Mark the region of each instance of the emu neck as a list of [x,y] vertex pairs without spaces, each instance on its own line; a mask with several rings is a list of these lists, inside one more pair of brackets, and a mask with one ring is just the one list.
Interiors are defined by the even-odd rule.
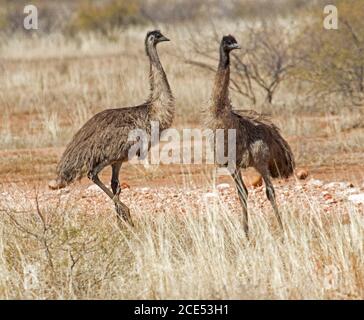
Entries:
[[229,96],[230,69],[230,62],[229,53],[225,52],[221,47],[220,52],[220,58],[217,73],[216,73],[214,85],[212,97],[212,103],[211,107],[213,115],[217,116],[226,110],[230,110],[231,106]]
[[150,59],[150,95],[148,101],[150,104],[150,114],[152,120],[160,122],[160,128],[168,128],[171,124],[173,120],[174,108],[174,100],[167,78],[157,52],[155,46],[151,46],[153,47],[147,48],[147,53]]

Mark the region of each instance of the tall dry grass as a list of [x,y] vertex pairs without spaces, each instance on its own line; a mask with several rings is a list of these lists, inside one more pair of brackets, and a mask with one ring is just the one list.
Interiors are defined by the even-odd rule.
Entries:
[[[1,39],[0,57],[1,61],[0,86],[0,149],[8,149],[54,147],[64,147],[74,134],[93,114],[107,108],[136,105],[145,101],[149,91],[148,76],[148,61],[144,51],[143,43],[146,30],[153,28],[152,26],[110,30],[107,34],[89,33],[81,33],[71,38],[62,34],[52,33],[48,35],[30,36],[19,34]],[[160,25],[160,29],[173,40],[169,43],[160,45],[159,52],[175,96],[177,105],[174,126],[178,128],[200,127],[200,112],[210,97],[214,73],[186,63],[189,59],[214,65],[218,56],[215,34],[240,34],[246,30],[247,22],[220,21],[213,24],[200,24]],[[307,104],[310,97],[303,93],[294,95],[292,89],[283,85],[276,97],[276,104],[267,106],[256,106],[257,110],[271,113],[285,136],[296,136],[315,140],[322,131],[322,121],[313,117],[307,118]],[[336,127],[329,132],[325,127],[323,131],[335,141],[343,141],[347,138],[342,134],[346,129],[360,125],[363,114],[360,110],[356,112],[345,112],[335,119]],[[313,104],[309,109],[320,117],[328,117],[325,126],[331,126],[330,111],[323,106]],[[240,96],[231,91],[234,108],[253,108]],[[202,51],[208,50],[208,57],[196,55],[196,33]],[[362,130],[353,134],[352,141],[362,141],[363,134]],[[281,24],[289,28],[291,21],[282,19]],[[303,146],[293,144],[294,151]],[[308,148],[313,147],[309,139]],[[304,164],[308,159],[302,158]]]
[[[207,205],[199,212],[186,200],[184,213],[165,204],[165,211],[156,213],[130,199],[135,225],[134,229],[118,228],[112,208],[106,210],[99,206],[86,212],[81,206],[61,198],[55,203],[39,202],[39,209],[35,199],[20,199],[16,196],[13,203],[10,199],[1,205],[0,231],[0,297],[7,299],[180,299],[239,299],[244,298],[271,299],[359,299],[364,297],[364,276],[363,267],[364,247],[363,216],[354,206],[346,205],[327,215],[309,196],[304,204],[295,200],[281,207],[286,232],[281,232],[271,211],[257,209],[250,212],[251,234],[250,242],[245,238],[240,215],[227,209],[222,199],[210,198]],[[310,209],[303,209],[307,204]]]

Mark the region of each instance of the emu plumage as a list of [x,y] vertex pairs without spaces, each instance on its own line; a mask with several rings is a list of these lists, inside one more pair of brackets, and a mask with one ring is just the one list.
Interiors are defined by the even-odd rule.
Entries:
[[[265,117],[253,111],[233,111],[229,95],[230,67],[230,52],[235,49],[240,49],[234,37],[230,35],[223,37],[220,46],[220,56],[218,68],[215,78],[214,86],[211,100],[205,113],[205,126],[215,131],[217,129],[236,129],[236,160],[233,169],[231,173],[236,185],[237,190],[243,211],[243,219],[244,231],[248,236],[248,221],[247,202],[248,192],[241,175],[240,168],[254,167],[262,176],[266,186],[266,194],[272,205],[276,216],[281,227],[283,228],[281,217],[276,204],[274,188],[270,178],[283,177],[288,177],[293,174],[295,164],[293,154],[290,147],[286,141],[281,135],[278,128]],[[226,139],[224,149],[227,150],[227,143]]]
[[[144,130],[149,136],[151,131],[151,121],[159,122],[160,132],[172,124],[174,113],[174,99],[165,73],[156,50],[156,45],[160,42],[169,40],[161,34],[158,29],[147,33],[145,41],[146,53],[150,61],[150,95],[146,102],[138,106],[105,110],[97,114],[87,121],[75,135],[66,148],[57,167],[57,179],[49,184],[52,189],[62,188],[86,174],[96,184],[114,201],[118,215],[132,225],[129,209],[119,199],[120,190],[119,173],[122,163],[128,160],[128,153],[135,141],[128,141],[129,132],[135,129]],[[98,177],[99,172],[108,165],[112,165],[111,191],[102,183]]]

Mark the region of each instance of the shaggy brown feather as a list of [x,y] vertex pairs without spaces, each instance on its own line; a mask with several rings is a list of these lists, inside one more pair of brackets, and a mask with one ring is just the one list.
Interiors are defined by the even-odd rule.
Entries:
[[204,113],[205,125],[214,132],[218,129],[225,129],[224,151],[227,155],[228,143],[228,139],[226,139],[226,132],[230,129],[235,129],[236,135],[236,158],[233,169],[231,173],[235,183],[243,211],[243,224],[245,233],[248,237],[248,216],[247,205],[248,191],[245,185],[240,172],[240,168],[254,167],[263,177],[266,187],[266,193],[268,198],[272,205],[275,214],[281,227],[283,228],[281,217],[276,204],[274,187],[269,177],[289,177],[293,172],[295,164],[293,154],[290,147],[280,133],[278,128],[265,116],[250,110],[245,110],[239,111],[233,110],[229,96],[230,66],[230,54],[231,50],[240,48],[237,43],[234,37],[230,35],[223,37],[220,46],[220,57],[218,69],[215,78],[214,86],[210,103]]
[[[149,42],[149,37],[154,32],[149,32],[146,37],[145,44],[150,63],[150,93],[149,97],[145,103],[138,106],[105,110],[95,115],[83,125],[66,148],[57,167],[57,178],[56,183],[51,183],[49,187],[56,188],[62,188],[76,179],[81,177],[97,168],[97,171],[101,171],[103,167],[128,160],[128,150],[136,142],[128,142],[128,135],[131,130],[136,129],[140,129],[145,130],[149,135],[151,130],[151,121],[159,121],[160,131],[168,128],[172,124],[174,113],[174,99],[165,73],[158,56],[155,43]],[[158,37],[159,31],[156,31]]]
[[235,129],[237,138],[236,153],[236,162],[237,166],[242,168],[255,167],[259,172],[267,168],[272,177],[288,177],[293,174],[295,163],[293,154],[291,148],[282,136],[278,127],[272,123],[266,115],[260,114],[252,110],[233,110],[229,95],[230,68],[230,64],[226,62],[225,52],[220,47],[220,60],[216,76],[211,100],[207,108],[204,112],[205,126],[215,131],[217,129]]
[[69,145],[67,146],[57,167],[58,176],[62,184],[68,184],[78,178],[82,178],[85,174],[101,163],[108,162],[126,161],[128,156],[128,151],[133,143],[127,142],[129,131],[138,128],[144,128],[148,130],[150,108],[148,104],[135,107],[105,110],[97,114],[87,121],[81,129],[77,132]]
[[[251,166],[256,168],[259,172],[267,162],[270,174],[273,178],[284,177],[286,178],[293,174],[295,164],[292,151],[286,140],[281,136],[279,128],[263,115],[251,112],[247,113],[243,111],[234,110],[232,112],[233,116],[238,118],[239,123],[242,128],[242,133],[238,134],[240,138],[243,133],[246,137],[247,142],[245,146],[240,142],[241,146],[237,146],[238,154],[244,154],[243,147],[247,146],[248,156],[241,155],[240,166],[244,168]],[[250,159],[247,161],[243,161],[246,159]]]

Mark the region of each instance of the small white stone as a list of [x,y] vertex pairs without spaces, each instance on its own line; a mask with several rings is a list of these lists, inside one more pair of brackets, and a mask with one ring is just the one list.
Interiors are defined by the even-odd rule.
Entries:
[[60,195],[64,195],[70,192],[70,188],[63,188],[65,189],[61,189],[57,190],[57,194]]
[[61,194],[60,197],[61,200],[64,200],[69,198],[69,196],[65,194]]
[[344,190],[350,187],[350,184],[346,182],[331,182],[324,185],[323,188],[328,189],[335,189]]
[[207,192],[209,193],[206,193],[202,195],[203,199],[206,203],[212,200],[215,200],[219,198],[217,197],[219,197],[217,193],[211,192]]
[[332,182],[325,184],[323,188],[326,189],[332,189],[336,188],[337,184],[337,182]]
[[87,191],[98,192],[102,191],[101,188],[100,188],[96,185],[92,185],[88,187],[87,190]]
[[362,194],[355,194],[349,195],[348,200],[354,203],[358,204],[360,203],[364,204],[364,193],[360,193]]
[[308,184],[319,187],[323,186],[325,184],[320,180],[316,179],[313,179],[309,180]]
[[219,190],[222,190],[230,188],[230,185],[227,183],[223,183],[218,185],[215,187]]
[[360,193],[360,189],[358,188],[350,188],[344,191],[346,192],[344,193],[349,194],[356,194]]

